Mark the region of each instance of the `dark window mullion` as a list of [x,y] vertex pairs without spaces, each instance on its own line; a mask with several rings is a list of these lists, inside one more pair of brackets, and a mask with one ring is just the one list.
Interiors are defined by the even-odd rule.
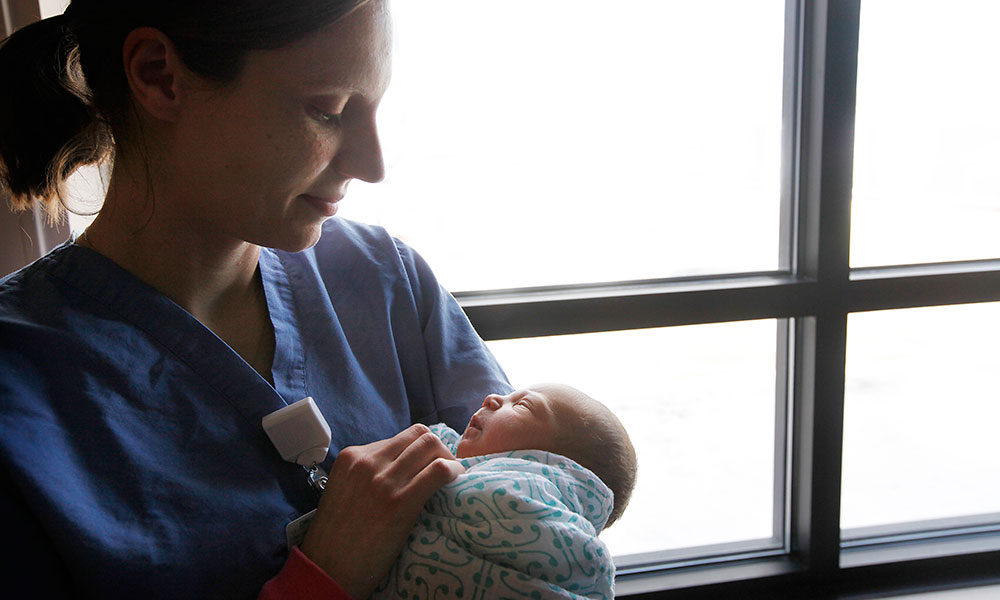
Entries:
[[800,112],[802,55],[801,0],[786,0],[785,12],[782,105],[780,211],[779,236],[779,270],[790,273],[794,272],[796,263],[795,248],[797,213],[796,192],[797,173],[799,168],[799,118]]
[[704,282],[630,286],[619,290],[593,291],[568,290],[544,294],[524,293],[502,298],[464,295],[458,300],[480,335],[487,340],[597,332],[759,319],[782,318],[807,314],[818,298],[816,283],[807,281],[797,281],[787,274],[708,279]]
[[[779,245],[779,270],[794,274],[796,267],[796,242],[798,215],[797,202],[800,132],[799,128],[802,73],[802,8],[800,0],[785,0],[782,107]],[[791,544],[790,506],[791,444],[793,437],[791,427],[794,363],[794,320],[782,317],[777,325],[776,354],[773,513],[773,535],[787,551]]]
[[798,188],[798,230],[796,238],[796,276],[816,281],[818,293],[812,315],[795,321],[791,482],[791,539],[793,556],[807,566],[810,579],[821,580],[835,576],[839,567],[839,526],[843,430],[843,402],[847,315],[843,292],[849,276],[850,205],[852,182],[854,116],[860,0],[832,0],[801,3],[802,54]]
[[778,319],[777,324],[776,357],[774,454],[773,529],[773,537],[779,541],[786,552],[790,550],[792,529],[790,521],[791,493],[790,487],[792,471],[792,446],[791,442],[794,438],[792,426],[795,354],[794,321],[790,319]]
[[808,567],[811,578],[823,579],[834,575],[839,566],[840,477],[843,422],[843,372],[846,325],[846,315],[827,314],[797,319],[795,323],[795,380],[793,402],[791,497],[791,539],[793,556]]
[[[798,204],[797,261],[795,274],[815,281],[832,292],[849,280],[850,208],[853,180],[853,148],[857,66],[859,0],[803,1],[802,27],[803,31],[799,138]],[[837,295],[829,295],[819,310],[839,308]]]
[[967,303],[1000,301],[1000,260],[993,259],[960,263],[934,264],[853,270],[847,292],[848,309],[853,312],[858,311],[892,309]]

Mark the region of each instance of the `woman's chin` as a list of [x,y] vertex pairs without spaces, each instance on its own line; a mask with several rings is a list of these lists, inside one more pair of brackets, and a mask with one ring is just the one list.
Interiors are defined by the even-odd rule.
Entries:
[[287,232],[285,235],[272,235],[262,243],[257,242],[258,245],[291,253],[294,253],[309,249],[317,244],[322,234],[322,226],[321,224],[314,227],[304,228],[300,230]]

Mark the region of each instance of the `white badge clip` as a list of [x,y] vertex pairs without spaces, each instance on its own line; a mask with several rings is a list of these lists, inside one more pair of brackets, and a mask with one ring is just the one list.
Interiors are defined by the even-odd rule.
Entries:
[[302,465],[308,472],[310,485],[320,491],[324,491],[327,481],[327,474],[319,465],[327,456],[331,440],[331,431],[327,422],[311,397],[307,397],[263,417],[262,425],[269,438],[284,460]]

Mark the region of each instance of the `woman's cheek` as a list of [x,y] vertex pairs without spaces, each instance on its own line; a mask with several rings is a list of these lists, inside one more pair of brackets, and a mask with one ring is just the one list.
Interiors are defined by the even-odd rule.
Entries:
[[308,131],[300,140],[300,149],[297,163],[300,169],[307,170],[310,176],[317,176],[327,170],[330,166],[336,153],[337,142],[328,135],[323,135],[314,131]]

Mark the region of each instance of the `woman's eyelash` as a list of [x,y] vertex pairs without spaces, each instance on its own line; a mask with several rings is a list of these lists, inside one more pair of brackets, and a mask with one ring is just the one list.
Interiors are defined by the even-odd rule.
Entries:
[[342,115],[340,114],[329,113],[322,111],[318,108],[312,107],[312,111],[316,119],[327,125],[340,127],[342,124]]

